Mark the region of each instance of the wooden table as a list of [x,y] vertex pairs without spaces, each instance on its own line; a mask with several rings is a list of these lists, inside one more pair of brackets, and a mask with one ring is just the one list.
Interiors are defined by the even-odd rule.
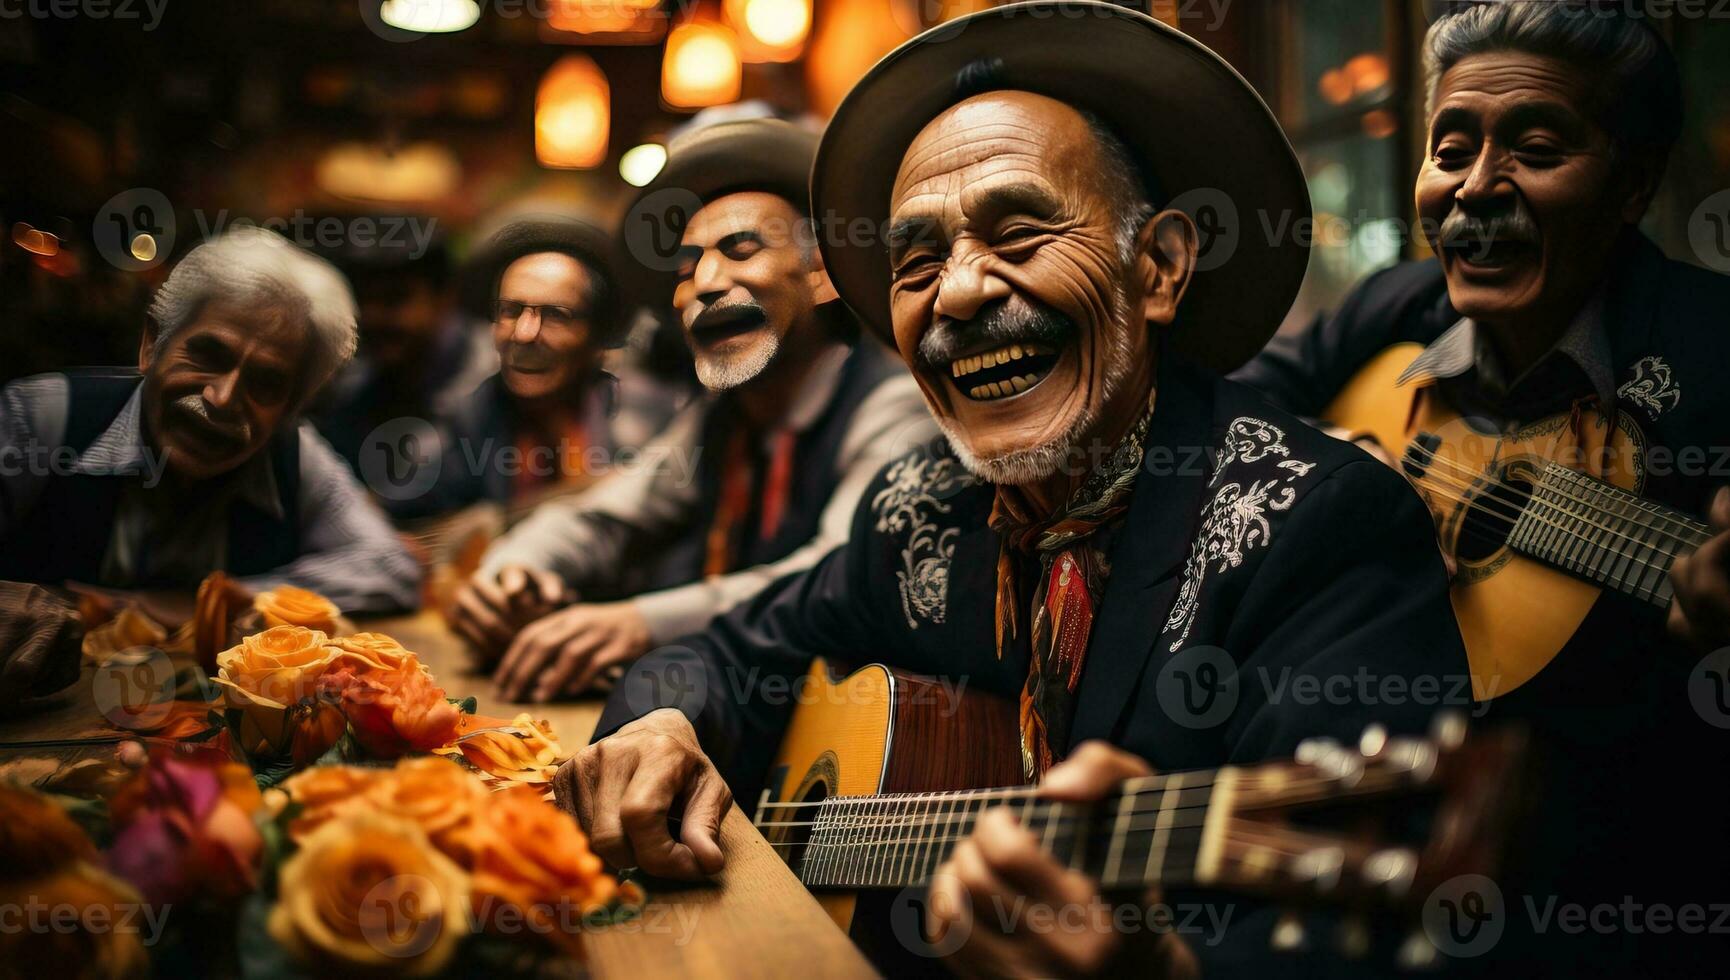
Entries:
[[[727,863],[714,886],[656,887],[650,897],[651,907],[640,926],[596,933],[585,939],[595,977],[628,980],[671,975],[724,978],[744,976],[791,977],[875,976],[875,972],[844,933],[838,929],[751,824],[736,805],[723,822],[720,836]],[[587,743],[602,710],[599,698],[535,706],[499,701],[489,679],[469,672],[459,642],[432,612],[416,616],[363,623],[361,627],[390,635],[421,656],[450,697],[476,696],[481,714],[508,717],[525,710],[550,721],[563,746],[570,752]]]
[[[735,806],[723,822],[720,838],[727,864],[713,885],[655,885],[642,918],[585,936],[589,971],[594,977],[628,980],[665,976],[710,977],[872,977],[876,973]],[[450,697],[476,696],[480,713],[508,717],[524,709],[550,721],[564,748],[572,751],[587,743],[602,709],[599,699],[544,705],[520,705],[498,700],[488,679],[468,671],[460,644],[434,613],[361,622],[361,628],[391,635],[420,656]],[[88,671],[79,685],[60,696],[44,711],[0,722],[0,742],[88,735],[97,717]]]

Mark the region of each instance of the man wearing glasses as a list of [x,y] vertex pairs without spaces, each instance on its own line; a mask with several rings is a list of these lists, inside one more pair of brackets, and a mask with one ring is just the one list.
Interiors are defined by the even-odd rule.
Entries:
[[[707,395],[681,412],[638,458],[573,498],[546,505],[496,543],[456,601],[451,623],[491,663],[502,694],[512,700],[547,700],[587,690],[654,646],[702,628],[782,575],[807,568],[848,537],[851,516],[871,478],[888,460],[937,434],[913,381],[880,343],[860,336],[856,323],[836,297],[812,233],[806,184],[818,137],[792,124],[760,119],[713,124],[673,142],[666,168],[640,195],[625,220],[616,266],[632,303],[678,319]],[[505,329],[503,308],[497,326],[505,383],[527,390],[554,390],[554,380],[536,372],[562,344],[557,331],[540,333],[548,354],[525,348],[514,375],[511,343],[528,341],[529,328]],[[515,264],[499,280],[500,302],[554,302],[544,293],[518,289]]]

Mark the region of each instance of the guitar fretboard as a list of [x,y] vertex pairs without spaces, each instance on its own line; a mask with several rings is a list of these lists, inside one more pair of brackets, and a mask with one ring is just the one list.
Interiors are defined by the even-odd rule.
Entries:
[[1678,555],[1689,553],[1710,538],[1710,529],[1689,517],[1584,474],[1552,462],[1545,467],[1509,538],[1510,545],[1520,552],[1605,587],[1666,607],[1672,599],[1669,568]]
[[833,798],[815,805],[816,815],[797,875],[810,887],[852,889],[913,886],[926,882],[989,807],[1006,806],[1058,861],[1094,876],[1107,888],[1159,883],[1184,884],[1194,880],[1216,777],[1215,772],[1189,772],[1127,781],[1120,793],[1088,805],[1039,799],[1031,788]]

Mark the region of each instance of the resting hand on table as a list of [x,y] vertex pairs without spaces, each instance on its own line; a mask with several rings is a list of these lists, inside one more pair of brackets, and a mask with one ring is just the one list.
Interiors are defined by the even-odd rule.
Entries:
[[[717,873],[725,863],[718,839],[721,822],[732,804],[731,791],[700,747],[690,721],[676,709],[660,709],[629,723],[610,736],[581,750],[560,768],[553,782],[559,806],[574,813],[588,834],[595,853],[616,868],[636,867],[655,876],[695,880]],[[672,816],[680,817],[679,839],[674,840],[667,823]]]
[[0,704],[7,704],[24,698],[49,694],[67,686],[77,679],[81,661],[80,647],[83,630],[76,608],[71,602],[37,585],[13,582],[0,582],[0,659]]
[[1721,488],[1715,496],[1707,516],[1714,536],[1693,553],[1675,559],[1670,572],[1674,596],[1669,612],[1668,629],[1673,636],[1701,650],[1713,650],[1730,644],[1730,488]]
[[501,696],[510,701],[543,701],[583,693],[608,675],[609,670],[632,663],[650,649],[650,628],[633,602],[577,604],[542,617],[519,631],[494,673]]
[[[933,876],[926,905],[926,934],[936,947],[960,940],[945,963],[965,976],[1084,976],[1132,965],[1139,976],[1192,979],[1200,972],[1191,950],[1175,933],[1143,930],[1126,937],[1113,930],[1111,905],[1101,899],[1098,881],[1066,867],[1042,850],[1036,838],[1019,824],[1008,807],[995,807],[981,815],[972,834],[960,843]],[[1125,779],[1152,774],[1142,759],[1096,741],[1083,743],[1069,758],[1049,771],[1039,790],[1042,798],[1076,801],[1098,800]],[[1087,928],[1027,929],[1031,916],[1019,916],[1012,930],[999,921],[999,910],[1029,907],[1042,906],[1060,914],[1044,921],[1072,922],[1062,911],[1070,907],[1087,909]],[[1148,895],[1144,902],[1158,901],[1157,895]]]
[[490,667],[509,646],[522,627],[567,603],[573,598],[562,579],[552,572],[513,564],[494,573],[478,572],[458,589],[446,614],[451,629],[471,644],[482,666]]

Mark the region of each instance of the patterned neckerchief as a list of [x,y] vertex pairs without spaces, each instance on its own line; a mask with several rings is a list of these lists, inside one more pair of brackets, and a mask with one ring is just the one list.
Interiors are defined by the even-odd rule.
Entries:
[[1024,776],[1038,779],[1054,761],[1053,745],[1067,745],[1075,694],[1086,655],[1090,631],[1109,570],[1095,536],[1127,512],[1130,494],[1141,466],[1155,401],[1151,393],[1143,414],[1107,458],[1086,479],[1057,514],[1040,520],[1019,487],[999,484],[988,524],[1001,535],[997,574],[995,647],[1001,660],[1006,642],[1018,634],[1022,602],[1018,554],[1037,557],[1040,572],[1032,595],[1032,626],[1029,674],[1020,697],[1021,748]]

